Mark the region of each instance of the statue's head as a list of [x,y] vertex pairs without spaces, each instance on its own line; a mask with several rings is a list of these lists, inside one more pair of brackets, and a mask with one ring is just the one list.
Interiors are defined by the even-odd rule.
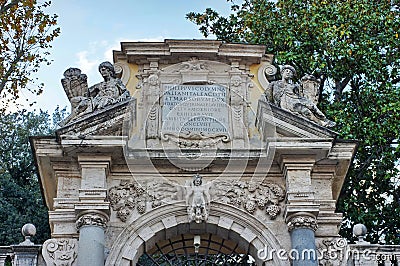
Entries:
[[158,75],[156,74],[151,74],[148,79],[149,84],[154,86],[158,85]]
[[240,76],[232,76],[231,80],[231,84],[234,86],[240,86],[242,80]]
[[101,69],[105,68],[106,69],[109,71],[111,77],[116,78],[116,74],[113,64],[107,61],[103,62],[99,65],[98,70],[99,68],[99,72],[101,72]]
[[201,186],[202,184],[202,177],[199,175],[197,174],[193,176],[193,184],[196,186]]
[[292,74],[294,78],[297,74],[297,73],[294,67],[290,65],[285,65],[281,67],[280,72],[283,77],[284,72],[289,70],[293,73]]

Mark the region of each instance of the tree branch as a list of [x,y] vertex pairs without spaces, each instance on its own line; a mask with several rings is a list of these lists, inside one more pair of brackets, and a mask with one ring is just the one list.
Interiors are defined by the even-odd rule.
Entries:
[[1,6],[0,11],[0,15],[2,15],[9,9],[16,5],[21,1],[19,0],[12,0],[9,4],[5,4],[5,3]]

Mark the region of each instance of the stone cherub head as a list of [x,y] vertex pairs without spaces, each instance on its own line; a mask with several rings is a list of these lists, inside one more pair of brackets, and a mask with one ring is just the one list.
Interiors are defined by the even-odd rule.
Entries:
[[202,177],[199,175],[197,174],[193,176],[193,184],[196,186],[201,186],[202,184]]

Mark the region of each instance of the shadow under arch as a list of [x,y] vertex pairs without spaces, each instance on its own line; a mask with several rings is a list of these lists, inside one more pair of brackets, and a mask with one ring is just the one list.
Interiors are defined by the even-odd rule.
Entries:
[[[238,208],[226,204],[213,202],[211,205],[209,215],[207,222],[198,224],[188,222],[186,206],[182,202],[160,206],[146,213],[130,224],[123,230],[114,242],[106,261],[106,265],[116,265],[127,266],[135,265],[142,254],[152,248],[158,242],[180,234],[190,233],[195,234],[199,234],[206,233],[215,234],[222,238],[232,240],[239,244],[240,248],[247,251],[256,261],[256,265],[264,265],[264,263],[257,255],[257,251],[266,247],[270,250],[279,250],[283,248],[277,239],[266,225],[248,213]],[[274,252],[268,265],[274,265],[283,266],[289,265],[288,261],[280,260]]]

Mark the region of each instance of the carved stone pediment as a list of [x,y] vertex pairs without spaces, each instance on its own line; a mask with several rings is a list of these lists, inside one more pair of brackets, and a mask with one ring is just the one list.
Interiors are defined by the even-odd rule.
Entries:
[[264,141],[269,138],[274,138],[278,137],[320,139],[331,139],[336,137],[338,133],[317,124],[307,119],[292,113],[266,101],[261,99],[258,103],[257,115],[256,120],[256,125],[261,134]]
[[103,109],[93,112],[62,127],[56,131],[57,138],[63,135],[77,136],[84,138],[85,136],[94,135],[98,135],[121,136],[125,126],[129,127],[129,123],[135,123],[135,119],[136,99],[132,98],[131,99],[114,105],[108,106]]

